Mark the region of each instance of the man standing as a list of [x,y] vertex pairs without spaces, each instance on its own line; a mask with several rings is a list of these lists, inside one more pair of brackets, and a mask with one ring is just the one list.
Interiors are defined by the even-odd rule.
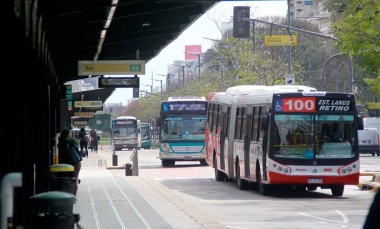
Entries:
[[85,154],[84,154],[88,159],[88,144],[90,140],[90,139],[87,133],[84,128],[81,128],[79,134],[80,146],[80,150],[83,155],[83,149],[85,150]]
[[91,141],[94,152],[97,153],[98,149],[98,144],[100,139],[100,135],[98,134],[96,130],[93,130],[91,137],[92,140]]

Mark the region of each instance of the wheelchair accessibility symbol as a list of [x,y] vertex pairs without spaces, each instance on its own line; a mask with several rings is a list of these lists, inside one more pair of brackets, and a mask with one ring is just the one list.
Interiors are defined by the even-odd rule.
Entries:
[[282,100],[278,100],[276,101],[275,110],[278,111],[283,111],[282,104]]

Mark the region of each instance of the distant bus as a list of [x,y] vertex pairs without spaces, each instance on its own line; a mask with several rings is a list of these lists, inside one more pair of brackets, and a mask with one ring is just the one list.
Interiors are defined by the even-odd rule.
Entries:
[[358,142],[358,130],[363,129],[363,118],[357,115],[355,96],[351,93],[320,92],[313,88],[297,85],[260,86],[255,85],[245,85],[228,88],[227,92],[209,93],[209,106],[206,129],[206,159],[208,164],[214,166],[215,180],[220,181],[231,179],[235,180],[239,189],[246,189],[249,184],[258,188],[263,195],[269,195],[273,187],[283,185],[292,186],[300,191],[309,190],[316,190],[318,186],[323,189],[331,189],[332,196],[342,196],[344,191],[344,185],[357,185],[359,181],[360,169]]
[[148,149],[150,149],[152,145],[151,125],[150,123],[149,123],[142,123],[140,124],[141,140],[141,148]]
[[139,120],[132,116],[120,116],[113,120],[112,119],[111,126],[111,138],[113,147],[115,151],[119,151],[123,149],[140,149],[141,145],[141,138],[139,126],[138,127]]
[[161,103],[160,117],[157,120],[157,124],[159,131],[159,138],[160,142],[159,155],[163,167],[175,165],[175,161],[199,161],[201,165],[208,165],[205,161],[205,141],[205,128],[208,103],[205,97],[169,97],[168,100]]

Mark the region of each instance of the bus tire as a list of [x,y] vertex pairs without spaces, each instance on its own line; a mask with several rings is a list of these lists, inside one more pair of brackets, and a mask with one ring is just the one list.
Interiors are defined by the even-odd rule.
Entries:
[[307,188],[308,191],[313,191],[317,190],[317,186],[313,185],[308,185]]
[[239,161],[237,161],[236,166],[236,181],[237,185],[240,190],[245,190],[247,186],[247,184],[245,180],[243,179],[241,179],[240,174],[240,168]]
[[262,183],[261,173],[257,173],[257,181],[258,189],[263,196],[268,196],[270,193],[270,186],[266,184]]
[[203,159],[199,161],[201,166],[207,166],[208,164],[205,159]]
[[344,192],[344,185],[333,185],[335,186],[331,186],[331,191],[333,196],[342,196]]
[[172,165],[173,163],[173,165],[175,164],[170,161],[172,160],[162,160],[161,163],[163,167],[167,167]]
[[214,160],[214,169],[215,177],[216,181],[224,181],[226,178],[225,172],[224,174],[222,171],[218,170],[217,166],[217,162],[215,158]]

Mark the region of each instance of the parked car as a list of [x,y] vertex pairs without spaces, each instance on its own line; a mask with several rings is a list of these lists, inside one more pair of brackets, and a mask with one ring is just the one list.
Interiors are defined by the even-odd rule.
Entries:
[[380,156],[380,136],[376,128],[365,128],[362,130],[358,130],[359,149],[359,153],[362,154],[372,154],[372,156],[376,156],[374,155]]
[[379,134],[380,132],[380,117],[367,117],[369,118],[364,118],[363,120],[364,124],[364,128],[376,128]]

